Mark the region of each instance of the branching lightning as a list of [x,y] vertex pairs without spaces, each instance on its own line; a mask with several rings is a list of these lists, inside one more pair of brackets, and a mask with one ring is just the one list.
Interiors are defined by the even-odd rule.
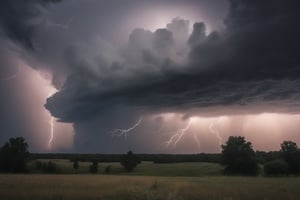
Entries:
[[[50,121],[49,119],[50,129],[50,135],[48,143],[48,148],[50,149],[52,147],[52,143],[54,138],[54,122],[55,118],[50,115]],[[51,90],[48,95],[47,97],[49,97],[54,94],[57,90],[55,89],[51,89]]]
[[134,125],[127,129],[115,129],[112,131],[111,132],[112,136],[119,136],[117,137],[125,136],[123,137],[127,138],[127,134],[133,130],[137,127],[139,126],[142,121],[142,117],[139,118],[139,119]]
[[175,133],[166,143],[168,148],[171,144],[174,147],[176,147],[177,144],[182,138],[186,133],[187,131],[190,127],[192,123],[192,120],[188,120],[190,121],[187,123],[186,127],[182,128],[183,129],[179,129],[176,131],[176,135]]
[[[188,131],[194,122],[201,120],[201,118],[197,117],[191,117],[185,127],[177,130],[169,139],[165,142],[167,147],[171,147],[169,146],[175,147],[181,141],[185,134],[190,133],[198,147],[200,148],[201,145],[199,139],[198,135],[199,136],[197,132],[193,130],[188,132]],[[210,133],[211,133],[216,136],[217,140],[218,138],[218,143],[221,147],[223,138],[222,138],[218,129],[216,126],[220,121],[224,119],[223,117],[220,117],[216,119],[213,119],[213,121],[210,121],[208,128]],[[204,124],[206,120],[207,122],[207,119],[205,119]]]
[[219,119],[217,120],[215,120],[210,123],[209,127],[209,131],[217,137],[219,146],[223,145],[222,144],[222,138],[219,131],[216,129],[215,128],[215,124],[219,122],[221,120]]

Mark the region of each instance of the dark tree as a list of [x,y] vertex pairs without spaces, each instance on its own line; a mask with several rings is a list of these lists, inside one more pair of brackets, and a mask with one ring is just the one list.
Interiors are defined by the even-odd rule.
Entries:
[[92,165],[90,165],[90,173],[98,173],[98,161],[93,161]]
[[222,145],[222,163],[225,167],[224,172],[226,174],[235,174],[252,175],[256,175],[258,171],[258,165],[255,157],[255,153],[252,147],[251,142],[246,142],[245,138],[240,136],[230,136],[225,145]]
[[75,159],[73,162],[73,167],[77,173],[78,167],[79,169],[79,164],[78,160]]
[[300,153],[299,151],[296,143],[291,141],[285,141],[281,144],[281,148],[280,152],[281,152],[284,159],[288,164],[289,166],[289,172],[296,175],[300,173]]
[[0,152],[0,170],[4,172],[19,173],[26,172],[26,164],[29,159],[29,157],[28,144],[26,143],[24,138],[20,137],[15,137],[17,138],[10,138],[8,142],[7,142],[1,147]]
[[129,172],[133,170],[140,162],[136,155],[134,155],[132,151],[130,151],[125,155],[124,155],[121,161],[121,165],[125,168],[125,170]]

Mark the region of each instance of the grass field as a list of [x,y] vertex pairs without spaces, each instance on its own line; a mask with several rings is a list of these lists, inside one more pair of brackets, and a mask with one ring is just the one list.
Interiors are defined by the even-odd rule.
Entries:
[[[217,176],[221,175],[222,167],[221,165],[214,163],[177,163],[159,164],[155,164],[151,162],[143,162],[138,165],[136,169],[132,172],[130,172],[130,175],[156,176],[190,176],[194,177],[207,176]],[[79,162],[79,168],[76,172],[73,168],[73,163],[68,160],[61,160],[50,160],[53,162],[57,165],[58,169],[61,174],[75,174],[73,173],[84,174],[89,173],[89,167],[91,164],[91,162]],[[99,170],[98,174],[105,174],[105,169],[107,166],[111,166],[110,174],[119,175],[128,175],[128,174],[119,163],[99,163]],[[29,165],[29,169],[34,172],[34,161]],[[39,160],[43,162],[48,162],[49,160]]]
[[0,175],[0,199],[7,200],[57,200],[81,199],[90,200],[102,199],[107,200],[207,200],[284,200],[298,200],[300,196],[300,178],[284,178],[244,177],[164,177],[137,176],[95,175],[86,175],[82,174],[74,175],[42,175],[32,174],[30,175]]
[[[78,171],[74,171],[72,162],[65,160],[50,160],[57,165],[61,174],[52,175],[38,174],[34,173],[34,162],[30,163],[29,166],[33,173],[26,175],[0,174],[0,200],[69,200],[73,199],[96,200],[193,200],[280,200],[298,200],[300,196],[300,178],[295,177],[277,178],[255,177],[226,177],[221,174],[222,168],[219,164],[209,163],[185,163],[163,164],[155,164],[151,162],[143,162],[131,173],[125,172],[119,163],[99,163],[99,170],[98,174],[89,174],[89,162],[80,162]],[[104,175],[105,171],[105,167],[111,165],[111,170],[109,175]],[[48,160],[39,160],[43,162],[48,162]]]

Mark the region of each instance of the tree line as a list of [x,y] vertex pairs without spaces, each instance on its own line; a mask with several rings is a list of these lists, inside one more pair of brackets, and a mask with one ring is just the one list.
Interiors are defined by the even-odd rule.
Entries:
[[[227,141],[226,144],[222,145],[222,157],[221,164],[224,165],[224,174],[254,175],[257,175],[259,171],[259,164],[264,164],[263,165],[264,173],[267,176],[276,176],[289,175],[291,174],[296,175],[300,175],[300,151],[298,148],[296,143],[292,141],[285,141],[280,145],[281,149],[277,152],[264,153],[262,152],[254,152],[251,142],[247,142],[244,137],[238,136],[230,136]],[[262,162],[259,163],[259,157]]]
[[[254,151],[251,142],[246,141],[244,137],[238,136],[230,136],[225,144],[221,146],[222,150],[221,154],[207,154],[203,153],[199,154],[135,154],[131,151],[126,154],[68,154],[30,154],[28,150],[28,145],[23,137],[11,138],[0,148],[0,172],[17,173],[27,173],[26,163],[31,160],[44,159],[68,159],[73,163],[73,167],[76,171],[79,167],[79,162],[91,162],[90,169],[91,173],[98,173],[98,163],[105,162],[118,162],[123,166],[126,171],[130,172],[142,161],[151,161],[155,163],[197,162],[210,162],[219,163],[224,166],[224,175],[257,175],[262,168],[266,176],[273,176],[296,175],[300,175],[300,151],[296,143],[292,141],[283,141],[278,151],[265,152],[261,151]],[[36,169],[44,173],[57,173],[56,163],[50,161],[46,162],[36,161]],[[111,166],[106,166],[105,173],[110,173]]]
[[[200,153],[198,154],[135,154],[140,160],[144,161],[148,161],[156,163],[167,163],[188,162],[204,162],[219,163],[221,159],[221,155],[217,153]],[[120,162],[124,154],[77,154],[55,153],[47,154],[43,153],[31,153],[30,156],[31,159],[66,159],[71,161],[76,160],[83,162],[90,162],[94,161],[103,162]]]

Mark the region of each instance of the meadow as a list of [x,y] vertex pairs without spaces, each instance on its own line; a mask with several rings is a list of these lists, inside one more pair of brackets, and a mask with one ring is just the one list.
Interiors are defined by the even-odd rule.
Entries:
[[[101,199],[106,200],[243,200],[280,200],[285,199],[294,200],[298,200],[300,195],[300,178],[296,177],[282,177],[278,178],[254,177],[237,177],[222,176],[222,168],[219,164],[207,163],[184,163],[162,164],[155,164],[151,162],[143,162],[131,173],[125,172],[122,168],[119,163],[99,163],[99,170],[98,174],[89,174],[88,171],[90,163],[86,162],[80,162],[78,171],[74,171],[72,162],[65,160],[50,160],[58,165],[61,174],[49,175],[35,173],[23,175],[11,174],[0,174],[0,199],[11,200],[33,200],[37,199],[54,200],[84,199],[89,200]],[[109,175],[105,175],[105,167],[111,165],[111,170]],[[33,168],[34,163],[30,163],[31,167]]]
[[300,193],[300,179],[292,177],[288,178],[241,177],[168,177],[109,175],[89,175],[85,174],[69,175],[45,175],[36,174],[32,175],[0,175],[0,198],[7,200],[39,200],[37,199],[52,200],[57,199],[61,200],[78,199],[93,200],[97,199],[110,200],[201,200],[268,200],[282,200],[284,199],[295,200],[299,199]]
[[[101,163],[100,161],[98,169],[98,174],[106,174],[105,169],[106,167],[110,166],[110,170],[109,174],[118,175],[129,175],[152,176],[190,176],[194,177],[205,176],[218,176],[222,174],[222,166],[216,163],[198,162],[176,163],[172,163],[156,164],[152,162],[143,162],[136,168],[130,173],[126,172],[122,166],[117,162],[109,162]],[[91,164],[91,162],[79,162],[79,167],[77,170],[73,169],[73,163],[68,160],[62,159],[50,159],[52,160],[44,159],[39,159],[37,160],[46,163],[50,161],[56,164],[58,173],[63,174],[84,174],[89,173],[89,167]],[[37,161],[32,161],[28,166],[30,171],[35,172],[35,162]]]

